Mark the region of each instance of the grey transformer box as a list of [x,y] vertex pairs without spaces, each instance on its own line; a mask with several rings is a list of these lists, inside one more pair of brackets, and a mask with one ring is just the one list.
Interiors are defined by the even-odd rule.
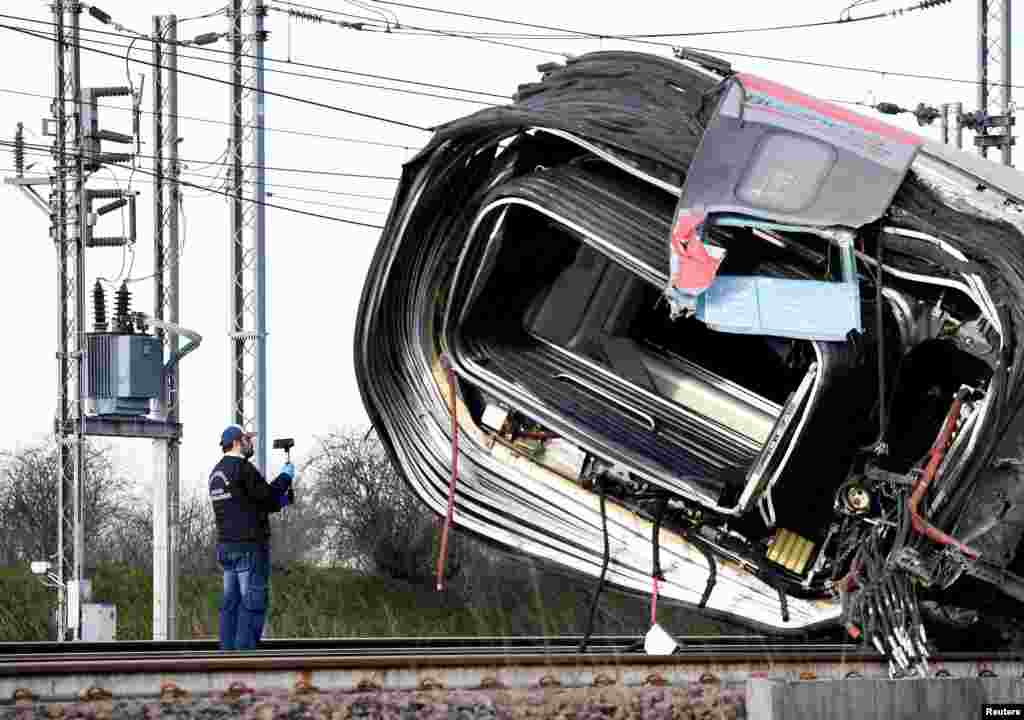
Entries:
[[130,294],[124,284],[116,294],[116,309],[108,332],[104,295],[98,280],[94,292],[94,332],[88,334],[86,346],[86,397],[94,404],[93,413],[102,416],[145,416],[151,412],[151,401],[161,395],[163,372],[163,344],[161,338],[136,331],[129,308]]
[[147,415],[151,409],[151,400],[160,396],[162,369],[162,341],[155,336],[138,334],[93,333],[87,337],[87,367],[88,377],[87,396],[94,401],[96,415]]

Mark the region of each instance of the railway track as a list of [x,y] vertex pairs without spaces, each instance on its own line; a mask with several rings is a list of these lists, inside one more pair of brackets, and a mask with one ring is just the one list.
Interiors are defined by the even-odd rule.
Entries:
[[[620,704],[656,702],[672,708],[708,709],[725,717],[774,720],[794,714],[764,714],[779,702],[766,699],[804,686],[817,693],[827,686],[836,698],[865,693],[873,699],[894,691],[887,659],[851,644],[783,642],[760,636],[678,638],[681,646],[670,656],[645,655],[635,636],[592,637],[584,654],[578,652],[580,638],[362,638],[339,640],[270,640],[256,651],[223,653],[210,641],[87,643],[0,643],[0,720],[23,718],[26,705],[34,706],[34,717],[99,717],[138,717],[147,713],[146,704],[174,702],[180,717],[245,717],[265,705],[267,717],[287,717],[313,702],[329,716],[353,717],[390,716],[416,718],[429,703],[447,705],[449,716],[483,719],[515,717],[518,707],[550,705],[552,717],[567,706],[583,710]],[[985,699],[1016,700],[1024,671],[1024,653],[959,653],[933,657],[926,697],[959,713]],[[800,683],[836,679],[838,683]]]
[[[259,652],[304,652],[359,656],[364,655],[466,654],[576,653],[580,646],[582,636],[514,636],[510,637],[336,638],[269,639],[261,641]],[[0,643],[0,659],[12,656],[72,656],[139,653],[154,654],[181,653],[219,653],[217,642],[213,640],[177,640],[165,641],[66,642],[42,642]],[[763,635],[738,635],[734,636],[680,636],[676,638],[683,650],[713,648],[757,652],[761,649],[817,648],[852,649],[858,645],[783,641]],[[586,641],[587,653],[627,653],[643,651],[643,639],[633,635],[619,636],[593,636]]]
[[[162,674],[204,674],[235,671],[255,673],[311,672],[376,673],[404,670],[419,673],[432,668],[443,674],[472,667],[504,668],[538,666],[578,672],[599,668],[668,667],[689,674],[699,669],[698,677],[716,673],[731,677],[756,676],[817,677],[862,677],[889,674],[885,657],[854,644],[779,642],[762,637],[683,637],[672,656],[645,655],[640,641],[632,636],[603,636],[589,639],[586,652],[579,653],[579,637],[465,638],[421,638],[285,639],[265,641],[257,651],[221,652],[213,641],[82,643],[0,643],[0,679],[14,678]],[[931,659],[938,676],[973,677],[991,675],[1023,677],[1024,654],[1017,652],[951,652]]]

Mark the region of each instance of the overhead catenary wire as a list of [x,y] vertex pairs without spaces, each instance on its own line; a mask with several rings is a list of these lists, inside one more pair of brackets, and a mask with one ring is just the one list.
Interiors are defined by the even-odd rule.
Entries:
[[[265,170],[279,172],[306,174],[331,177],[340,177],[386,181],[396,181],[401,179],[397,176],[392,176],[346,172],[342,171],[321,170],[264,165],[250,164],[242,164],[243,169],[252,169],[260,167]],[[233,163],[184,158],[179,158],[179,162],[186,163],[196,163],[201,165],[212,166],[233,165]],[[136,157],[148,159],[156,159],[154,155],[139,153]],[[50,151],[49,146],[35,145],[35,147]],[[11,140],[1,141],[11,144]],[[25,146],[30,147],[31,143]]]
[[[875,20],[897,16],[905,12],[928,9],[948,2],[951,0],[924,0],[913,5],[860,18],[852,18],[755,28],[722,29],[711,31],[691,31],[676,33],[621,33],[611,34],[590,32],[561,27],[475,14],[392,0],[374,0],[379,4],[425,12],[552,31],[569,34],[578,37],[605,40],[625,40],[638,42],[660,38],[717,35],[795,29],[802,29],[832,25],[844,25],[867,20]],[[302,7],[312,7],[285,0],[275,0],[285,4]],[[547,39],[540,35],[537,39]]]
[[[242,195],[241,201],[281,210],[296,214],[374,229],[383,229],[383,226],[350,219],[327,215],[304,210],[274,203],[258,201],[254,198]],[[237,197],[234,193],[218,190],[184,180],[179,179],[177,183],[183,186],[202,190],[214,194],[232,198]],[[26,147],[26,153],[49,155],[51,151],[47,148],[37,147]],[[155,176],[157,173],[141,168],[135,168],[134,171],[150,176]],[[0,140],[0,146],[13,147],[14,143],[6,140]],[[67,152],[68,156],[74,159],[76,155],[72,152]]]
[[[263,89],[262,94],[332,111],[425,132],[431,132],[431,128],[399,120],[326,103],[311,99]],[[34,31],[6,24],[0,24],[0,29],[4,29],[51,42],[55,42],[54,38]],[[222,85],[232,85],[231,81],[179,68],[178,74],[202,79]],[[76,47],[90,52],[120,59],[120,55],[102,50],[80,43],[66,43],[67,45]],[[155,67],[152,62],[131,58],[132,62],[150,67]],[[251,92],[258,91],[251,86],[243,85],[242,89]]]
[[517,49],[549,56],[556,56],[568,59],[572,57],[572,53],[548,49],[535,48],[523,45],[479,37],[471,33],[433,28],[428,28],[408,25],[412,30],[397,30],[385,31],[387,35],[446,37],[469,40],[502,47]]
[[[268,56],[264,56],[264,61],[295,66],[376,80],[396,82],[417,86],[508,100],[508,95],[489,91],[472,89],[436,83],[358,71],[327,65],[296,61]],[[81,32],[154,43],[154,38],[144,35],[137,35],[92,28],[82,27]],[[188,47],[205,53],[232,56],[232,52],[204,45],[196,46],[184,41],[179,40],[175,44],[182,47]],[[53,21],[8,14],[0,13],[0,19],[17,20],[52,27],[56,25]],[[243,53],[238,57],[245,59],[257,59],[255,55]],[[272,68],[264,68],[268,72],[283,72]],[[99,42],[89,39],[90,42]]]
[[388,214],[385,210],[344,205],[316,200],[281,195],[275,192],[274,193],[268,192],[267,196],[276,198],[290,202],[296,202],[349,211],[381,215]]
[[[873,21],[893,17],[901,12],[893,10],[855,18],[850,17],[836,19],[747,28],[728,28],[715,30],[676,32],[624,33],[609,35],[600,33],[584,34],[580,32],[544,33],[506,33],[479,31],[471,31],[474,38],[490,38],[535,40],[625,40],[629,41],[651,39],[714,36],[819,28],[840,25],[848,25],[866,21]],[[913,6],[902,10],[924,9]],[[941,4],[951,0],[940,0]]]
[[[492,105],[492,101],[470,98],[466,98],[405,88],[392,87],[370,83],[334,78],[275,68],[264,68],[264,72],[272,73],[345,85],[397,93],[473,104]],[[132,46],[141,38],[134,38],[126,44],[91,38],[79,40],[80,42],[122,49],[127,49],[125,61],[129,60],[128,55],[133,51]],[[233,65],[230,61],[182,53],[178,53],[179,60],[192,60],[214,64],[228,66]],[[258,66],[241,63],[241,68],[254,71]],[[509,96],[496,96],[507,100]],[[143,48],[139,48],[139,52],[146,52]]]
[[[364,199],[387,201],[392,201],[392,196],[342,191],[310,186],[271,182],[265,183],[268,188],[283,188],[323,194]],[[189,170],[183,170],[178,172],[180,174],[212,181],[219,179],[219,175],[211,176]],[[256,180],[242,178],[242,182],[248,184],[256,184]]]
[[[353,16],[349,14],[310,6],[295,6],[304,7],[322,12],[337,14],[341,16],[358,17],[361,21],[356,23],[344,22],[333,22],[328,19],[309,12],[302,12],[269,6],[271,9],[316,22],[331,22],[344,28],[360,31],[379,32],[391,35],[409,34],[396,26],[394,30],[389,26],[382,28],[373,25],[378,21],[360,16]],[[404,24],[400,27],[423,31],[430,34],[436,34],[465,39],[542,54],[569,57],[568,53],[527,46],[481,37],[471,33],[459,31]]]
[[[272,127],[263,127],[266,131],[312,138],[372,146],[409,151],[414,150],[413,146],[378,141],[361,138],[355,138],[315,133],[288,128]],[[0,93],[10,94],[43,99],[53,101],[53,93],[44,93],[0,87]],[[168,114],[164,117],[174,117],[178,119],[226,126],[230,126],[231,122],[197,116],[181,114]],[[109,104],[97,103],[97,107],[124,112],[134,112],[133,109]],[[141,114],[152,115],[154,112],[140,109]],[[243,128],[255,128],[255,126],[243,124]]]
[[[794,58],[753,54],[713,48],[686,46],[686,48],[705,53],[741,57],[827,69],[874,74],[884,77],[904,77],[914,79],[974,85],[980,84],[977,80],[867,67],[846,65]],[[565,32],[601,40],[624,38],[620,35],[590,33],[571,29],[536,24],[519,21],[430,8],[429,10],[445,14],[459,15],[494,22]],[[651,40],[647,41],[635,41],[675,50],[681,49],[677,44]],[[991,80],[987,83],[994,87],[1007,87],[1024,89],[1024,85],[999,83]],[[923,9],[933,6],[927,2],[916,3]],[[425,6],[414,6],[420,9],[428,10]],[[399,6],[404,5],[399,3],[385,3]],[[413,8],[412,4],[403,4]],[[280,3],[286,0],[275,0]],[[301,6],[297,3],[287,3]]]
[[[827,69],[874,74],[884,77],[889,76],[961,84],[978,85],[979,81],[969,79],[860,66],[845,65],[793,58],[753,54],[721,49],[689,46],[685,48],[705,53],[741,57]],[[269,62],[275,62],[329,71],[430,86],[497,97],[507,99],[506,95],[463,89],[358,72],[330,66],[281,59],[267,56],[265,60]],[[362,17],[334,10],[329,10],[291,2],[284,3],[352,17]],[[29,21],[52,26],[52,22],[17,16],[0,14],[0,18],[9,18]],[[987,84],[996,87],[1006,87],[1024,89],[1024,85],[999,83],[993,80]],[[519,21],[493,18],[486,19],[509,24],[520,24],[531,27],[536,25]],[[196,48],[204,51],[226,54],[230,52],[204,46]],[[97,30],[88,31],[124,37],[133,37],[125,34]],[[680,47],[675,44],[658,42],[653,44],[676,50]],[[613,39],[619,36],[591,34],[594,39]],[[565,29],[564,32],[569,32],[579,35],[588,35],[584,31]],[[545,29],[560,29],[547,26],[536,26]],[[252,58],[256,56],[242,54],[243,58]],[[274,0],[279,3],[286,0]]]

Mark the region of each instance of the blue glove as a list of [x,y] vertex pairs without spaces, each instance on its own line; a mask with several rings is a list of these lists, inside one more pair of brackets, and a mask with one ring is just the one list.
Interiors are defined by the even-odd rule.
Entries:
[[292,492],[290,488],[284,492],[279,495],[279,507],[283,509],[294,501],[294,497]]
[[294,479],[296,473],[294,465],[290,461],[283,466],[282,470],[282,474],[286,474],[292,479]]

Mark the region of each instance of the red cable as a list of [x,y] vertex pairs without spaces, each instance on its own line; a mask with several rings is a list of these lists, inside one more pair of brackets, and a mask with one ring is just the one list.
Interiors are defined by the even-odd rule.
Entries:
[[943,545],[952,545],[972,559],[978,559],[978,552],[934,526],[918,512],[918,507],[934,477],[941,463],[955,430],[962,403],[962,399],[959,393],[954,401],[945,421],[931,449],[929,461],[914,488],[909,503],[909,507],[913,530]]
[[455,488],[458,474],[458,428],[454,370],[446,356],[442,356],[442,365],[447,371],[450,399],[450,407],[452,422],[452,472],[449,487],[447,513],[442,534],[440,551],[437,566],[437,577],[436,586],[438,591],[445,589],[443,580],[449,533],[453,518]]
[[652,576],[653,586],[651,605],[651,626],[657,624],[657,606],[659,587],[659,580],[656,576]]

